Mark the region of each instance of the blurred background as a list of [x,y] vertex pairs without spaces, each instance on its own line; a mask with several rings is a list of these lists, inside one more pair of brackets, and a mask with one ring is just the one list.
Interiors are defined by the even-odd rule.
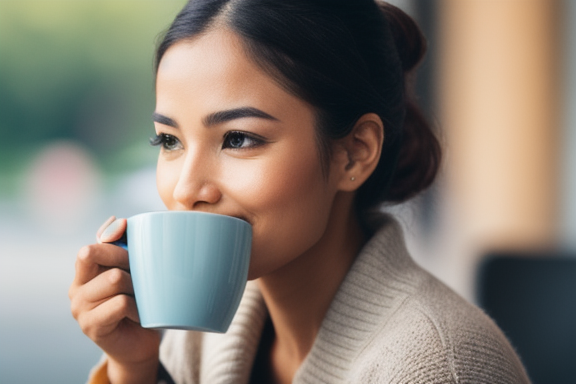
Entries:
[[0,0],[0,383],[84,383],[89,369],[99,358],[100,352],[83,334],[71,315],[67,292],[74,275],[75,256],[81,246],[94,242],[96,229],[110,216],[126,217],[144,211],[165,209],[157,196],[155,184],[155,162],[157,151],[147,143],[154,131],[151,116],[154,106],[153,55],[156,39],[168,26],[183,4],[183,0],[42,0]]
[[[154,130],[150,117],[154,107],[152,58],[155,44],[185,0],[0,0],[0,383],[82,383],[101,352],[83,335],[70,313],[67,291],[74,274],[74,261],[79,247],[94,241],[96,229],[111,215],[121,217],[164,208],[155,191],[155,150],[147,143]],[[470,301],[477,301],[477,269],[488,254],[499,252],[525,255],[535,252],[576,254],[576,179],[576,26],[576,2],[569,0],[395,0],[396,4],[417,18],[429,41],[429,53],[422,66],[417,88],[422,105],[437,128],[446,152],[442,172],[433,189],[406,205],[388,208],[400,217],[416,260]]]

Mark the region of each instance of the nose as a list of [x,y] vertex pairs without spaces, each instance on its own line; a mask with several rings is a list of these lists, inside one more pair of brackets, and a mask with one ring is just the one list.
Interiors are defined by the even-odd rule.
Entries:
[[173,192],[173,197],[180,209],[191,210],[198,209],[218,203],[223,196],[217,182],[216,172],[209,158],[203,158],[199,153],[195,154],[189,154],[183,166]]

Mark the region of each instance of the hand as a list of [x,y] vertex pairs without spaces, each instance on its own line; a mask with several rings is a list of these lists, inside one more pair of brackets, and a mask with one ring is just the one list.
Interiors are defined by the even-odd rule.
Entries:
[[126,228],[126,219],[115,220],[113,216],[98,230],[97,237],[99,243],[83,247],[78,253],[76,263],[76,274],[69,291],[72,313],[84,333],[98,345],[108,356],[108,377],[113,383],[120,382],[154,382],[158,365],[158,353],[160,341],[159,331],[141,328],[134,297],[132,281],[129,269],[128,254],[123,248],[107,243],[120,239]]

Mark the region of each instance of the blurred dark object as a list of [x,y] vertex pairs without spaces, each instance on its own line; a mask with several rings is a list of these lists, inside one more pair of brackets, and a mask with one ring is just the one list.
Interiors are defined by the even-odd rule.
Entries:
[[520,356],[534,384],[565,384],[576,383],[576,257],[562,253],[548,252],[526,254],[498,253],[489,254],[479,269],[477,293],[479,304],[496,322],[508,337]]

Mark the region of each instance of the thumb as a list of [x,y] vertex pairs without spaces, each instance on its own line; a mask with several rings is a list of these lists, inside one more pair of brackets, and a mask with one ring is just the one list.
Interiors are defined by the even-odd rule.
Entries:
[[126,223],[127,225],[126,219],[116,219],[109,224],[103,231],[98,240],[101,242],[106,243],[113,242],[120,239],[123,235],[126,230]]

